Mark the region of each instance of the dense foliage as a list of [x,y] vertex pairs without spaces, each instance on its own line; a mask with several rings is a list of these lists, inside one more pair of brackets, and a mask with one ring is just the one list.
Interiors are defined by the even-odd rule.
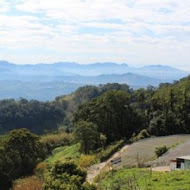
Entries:
[[28,177],[19,179],[15,181],[13,186],[12,190],[43,190],[43,180],[38,178],[35,176],[30,176]]
[[61,96],[56,98],[56,101],[65,101],[66,99],[68,106],[67,104],[66,115],[64,121],[64,123],[68,126],[70,126],[72,122],[73,118],[73,113],[77,110],[79,106],[86,102],[88,102],[95,98],[96,98],[107,92],[111,90],[122,90],[122,91],[130,93],[131,91],[131,90],[127,84],[110,83],[103,85],[99,85],[99,87],[95,86],[88,85],[83,87],[78,88],[75,92],[68,96]]
[[12,180],[13,180],[20,177],[32,174],[35,167],[40,160],[44,158],[43,149],[42,145],[38,136],[30,132],[26,129],[21,129],[19,130],[14,130],[10,132],[4,146],[0,151],[1,151],[0,158],[0,186],[2,190],[7,190],[12,184]]
[[127,139],[131,138],[132,141],[136,141],[140,139],[146,138],[152,135],[159,136],[176,134],[181,133],[190,133],[190,76],[172,84],[165,83],[160,85],[158,89],[148,85],[147,89],[139,89],[135,91],[119,90],[110,90],[94,99],[79,106],[78,110],[74,115],[74,124],[81,120],[94,123],[98,128],[98,132],[105,135],[107,144],[123,138]]
[[148,133],[146,129],[142,129],[144,130],[140,131],[138,135],[137,135],[134,133],[131,138],[130,141],[132,143],[143,139],[151,137],[149,133]]
[[101,96],[96,99],[94,99],[91,101],[80,106],[77,112],[75,113],[74,122],[79,122],[77,121],[83,120],[88,122],[92,122],[98,126],[98,131],[106,136],[107,140],[107,143],[113,142],[122,138],[130,138],[133,132],[141,128],[142,126],[140,118],[138,118],[138,116],[133,110],[129,104],[129,96],[130,95],[125,92],[121,91],[115,91],[109,91],[105,93]]
[[74,135],[75,133],[75,138],[79,143],[80,141],[82,151],[87,154],[90,152],[88,151],[92,151],[97,147],[100,140],[100,136],[98,132],[97,126],[94,123],[90,122],[82,121],[78,121],[80,122],[76,123],[75,128]]
[[46,134],[42,136],[41,137],[40,141],[43,145],[44,149],[46,153],[46,155],[47,155],[51,154],[53,149],[58,148],[56,147],[64,146],[72,144],[73,140],[74,142],[74,138],[72,134],[72,133],[61,132],[58,132],[54,133]]
[[86,171],[83,170],[77,167],[78,166],[71,162],[66,162],[64,163],[56,163],[55,165],[50,172],[46,175],[45,179],[44,190],[54,189],[64,190],[96,190],[96,187],[87,183],[85,183],[86,179]]
[[108,148],[102,150],[102,151],[98,153],[98,158],[99,158],[101,162],[105,161],[112,155],[120,149],[125,143],[125,141],[123,140],[119,140],[121,141],[118,141],[114,143],[113,143],[107,147]]
[[18,101],[12,100],[14,99],[10,99],[8,100],[4,100],[0,101],[0,132],[1,134],[9,131],[15,129],[22,128],[26,128],[35,133],[40,134],[47,130],[55,129],[56,128],[58,124],[62,122],[64,118],[65,102],[62,101],[61,103],[53,102],[49,103],[47,102],[45,103],[34,100],[29,101],[25,99],[21,99]]
[[6,99],[0,101],[0,134],[3,134],[13,129],[26,128],[33,132],[37,134],[41,134],[45,132],[54,130],[58,127],[64,123],[67,127],[69,129],[71,122],[73,118],[72,114],[78,109],[78,106],[95,98],[103,94],[104,92],[115,89],[116,90],[122,90],[128,92],[130,92],[129,86],[125,84],[120,84],[115,83],[111,84],[101,85],[99,87],[93,86],[87,86],[81,87],[76,91],[72,94],[68,96],[61,96],[57,97],[54,101],[50,102],[41,102],[36,100],[32,100],[28,101],[28,100],[22,98],[17,101],[13,99]]
[[[108,141],[113,140],[111,133],[115,130],[121,129],[121,122],[129,122],[125,128],[130,130],[121,135],[127,137],[131,136],[131,131],[138,133],[143,129],[147,129],[149,133],[157,136],[160,135],[166,135],[180,133],[189,133],[190,131],[189,124],[190,126],[190,76],[179,81],[175,81],[173,84],[165,83],[160,84],[158,89],[148,85],[147,89],[139,89],[135,91],[131,90],[128,85],[123,84],[123,85],[115,83],[113,84],[100,85],[99,87],[93,86],[87,86],[81,87],[75,92],[68,96],[61,96],[56,98],[55,101],[49,102],[41,102],[33,100],[29,101],[22,99],[18,101],[12,100],[12,99],[0,101],[0,133],[4,133],[11,130],[24,127],[29,129],[31,131],[39,134],[49,130],[53,130],[63,123],[67,126],[67,130],[71,130],[72,122],[73,119],[78,121],[80,118],[73,117],[73,113],[79,108],[78,114],[81,110],[88,111],[93,111],[93,107],[98,107],[87,118],[82,114],[80,115],[82,120],[93,122],[97,125],[99,130],[101,128],[103,133],[108,133],[108,131],[105,132],[106,128],[109,129]],[[102,124],[105,124],[106,116],[108,117],[112,114],[115,115],[114,111],[117,111],[117,122],[115,117],[115,121],[107,119],[113,123],[113,125],[110,129],[108,122],[103,128]],[[113,90],[127,93],[126,101],[122,98],[120,102],[117,97],[110,92]],[[132,113],[132,117],[139,124],[129,123],[133,121],[128,117]],[[131,129],[128,128],[131,124],[133,125]],[[120,133],[116,138],[116,139],[120,138]],[[125,116],[125,121],[121,118]],[[144,124],[139,129],[139,125]],[[100,116],[101,111],[103,119]],[[117,124],[119,127],[114,128]],[[127,110],[123,110],[124,106]]]
[[159,147],[156,147],[155,152],[156,156],[159,157],[161,156],[169,150],[169,148],[164,145],[163,145]]

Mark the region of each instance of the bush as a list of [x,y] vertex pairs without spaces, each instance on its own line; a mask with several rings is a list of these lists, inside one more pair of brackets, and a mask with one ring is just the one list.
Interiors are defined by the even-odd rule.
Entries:
[[169,148],[164,145],[163,146],[157,147],[155,149],[155,153],[157,157],[159,157],[169,150]]
[[44,190],[56,189],[63,190],[96,190],[96,187],[93,185],[88,184],[86,181],[86,175],[87,175],[86,171],[81,169],[76,165],[72,162],[64,162],[66,163],[57,162],[53,168],[49,173],[47,173],[45,177]]
[[79,163],[80,167],[86,168],[90,166],[96,162],[96,156],[94,155],[84,155],[82,154],[80,158]]
[[41,142],[45,148],[46,150],[46,154],[50,154],[53,149],[59,147],[59,146],[63,146],[70,145],[73,141],[74,139],[72,134],[70,133],[63,132],[63,133],[54,134],[50,134],[42,136],[41,141]]
[[43,181],[34,176],[30,176],[32,177],[28,177],[21,179],[16,180],[14,183],[12,190],[41,190],[43,189],[42,185],[43,187]]
[[143,139],[148,138],[151,136],[147,131],[148,130],[144,129],[143,130],[142,129],[138,135],[134,134],[133,135],[130,140],[130,142],[133,142],[131,143],[136,142]]
[[119,150],[124,144],[124,140],[119,140],[121,141],[118,141],[114,144],[110,145],[104,150],[101,151],[98,155],[98,157],[100,160],[102,162],[106,160],[113,154]]
[[38,164],[37,165],[35,169],[35,175],[42,179],[43,179],[43,176],[45,172],[47,169],[47,165],[43,162],[42,162]]

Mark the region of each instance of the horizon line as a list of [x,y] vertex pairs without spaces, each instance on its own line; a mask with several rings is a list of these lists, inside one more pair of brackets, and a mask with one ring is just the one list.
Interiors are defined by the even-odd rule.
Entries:
[[84,63],[72,61],[63,61],[49,62],[45,62],[29,63],[18,63],[10,61],[4,60],[0,60],[0,64],[1,62],[5,62],[9,64],[24,66],[25,65],[42,65],[42,64],[46,65],[50,65],[66,63],[73,64],[82,65],[86,65],[103,64],[110,64],[121,65],[125,65],[132,68],[138,68],[154,66],[164,67],[168,67],[178,69],[184,71],[190,71],[190,69],[188,70],[185,69],[179,66],[180,67],[174,66],[173,66],[162,64],[152,64],[138,65],[134,65],[123,62],[104,61],[100,62],[101,61],[96,62]]

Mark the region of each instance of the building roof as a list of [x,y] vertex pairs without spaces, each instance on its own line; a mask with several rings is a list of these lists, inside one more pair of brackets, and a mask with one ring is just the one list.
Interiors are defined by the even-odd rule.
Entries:
[[190,155],[186,156],[182,156],[175,158],[178,159],[190,160]]

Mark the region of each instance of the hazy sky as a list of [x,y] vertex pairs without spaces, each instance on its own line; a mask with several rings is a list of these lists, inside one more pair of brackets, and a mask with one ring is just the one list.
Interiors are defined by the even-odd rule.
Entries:
[[108,61],[122,63],[127,63],[130,65],[137,66],[155,64],[162,64],[190,70],[190,0],[0,0],[0,60],[7,60],[18,64],[30,63],[66,61],[72,61],[82,63],[103,62]]

